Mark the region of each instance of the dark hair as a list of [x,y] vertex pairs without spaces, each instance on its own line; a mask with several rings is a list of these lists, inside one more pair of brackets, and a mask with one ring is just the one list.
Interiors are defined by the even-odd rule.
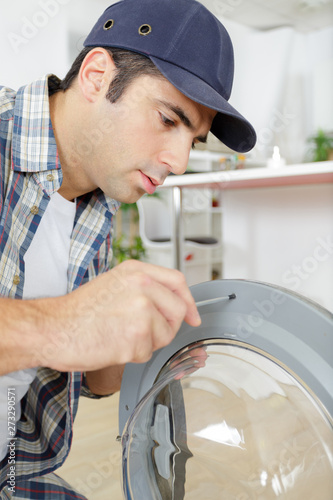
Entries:
[[[162,74],[148,57],[138,53],[118,48],[102,47],[109,53],[113,60],[118,71],[115,77],[110,84],[106,98],[112,103],[116,102],[123,94],[126,89],[133,81],[137,77],[147,74],[161,78],[165,78]],[[94,47],[85,47],[79,54],[73,63],[72,66],[65,77],[61,82],[58,90],[62,90],[64,91],[70,88],[74,80],[77,76],[83,61],[86,56]]]

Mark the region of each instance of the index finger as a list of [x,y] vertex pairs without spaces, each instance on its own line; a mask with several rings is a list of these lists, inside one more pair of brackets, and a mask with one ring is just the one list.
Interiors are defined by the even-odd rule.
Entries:
[[186,313],[184,319],[190,326],[199,326],[201,323],[201,319],[193,297],[186,282],[184,274],[177,270],[138,261],[127,261],[119,265],[126,264],[129,272],[142,272],[148,275],[148,276],[162,285],[168,288],[185,302],[186,306]]

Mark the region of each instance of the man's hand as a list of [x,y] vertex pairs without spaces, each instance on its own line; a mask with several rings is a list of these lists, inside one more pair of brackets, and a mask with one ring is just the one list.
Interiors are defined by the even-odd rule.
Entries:
[[176,334],[183,320],[194,326],[198,326],[201,321],[193,298],[186,284],[183,274],[178,271],[135,261],[126,261],[118,266],[68,295],[57,299],[58,315],[56,322],[48,326],[42,348],[38,354],[41,358],[38,363],[61,371],[91,371],[115,365],[122,365],[128,362],[146,362],[154,351],[169,344]]

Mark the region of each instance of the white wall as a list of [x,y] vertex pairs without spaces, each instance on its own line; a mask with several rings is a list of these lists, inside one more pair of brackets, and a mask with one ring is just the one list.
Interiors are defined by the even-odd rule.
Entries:
[[313,85],[314,105],[313,110],[314,114],[313,118],[315,129],[322,128],[328,130],[333,130],[333,28],[328,28],[317,33],[309,35],[308,42],[309,53],[313,62]]
[[333,210],[332,206],[333,194],[333,184],[322,185],[313,185],[278,187],[232,190],[223,192],[223,204],[224,278],[236,278],[262,281],[285,287],[313,300],[333,312]]
[[281,28],[264,31],[257,31],[227,20],[223,20],[232,38],[235,52],[235,75],[234,86],[230,102],[249,119],[257,131],[258,141],[253,153],[254,157],[261,160],[271,156],[274,145],[279,145],[283,157],[287,158],[287,163],[299,163],[304,160],[308,147],[306,139],[320,129],[333,130],[333,28],[328,28],[308,34],[300,34],[292,28]]
[[106,7],[113,3],[112,0],[28,0],[1,0],[0,15],[0,44],[1,72],[0,85],[5,85],[16,89],[47,73],[55,73],[61,78],[65,76],[75,55],[79,52],[85,37]]
[[[306,149],[305,139],[319,128],[333,128],[333,27],[306,35],[295,32],[292,28],[280,28],[264,32],[251,29],[226,19],[222,19],[232,37],[236,59],[234,86],[231,101],[255,126],[258,136],[258,143],[253,156],[261,159],[271,155],[274,144],[278,144],[288,163],[298,163],[303,160]],[[0,42],[1,70],[0,84],[17,88],[46,73],[52,72],[63,78],[82,45],[83,40],[101,14],[114,0],[10,0],[2,0],[0,11]]]

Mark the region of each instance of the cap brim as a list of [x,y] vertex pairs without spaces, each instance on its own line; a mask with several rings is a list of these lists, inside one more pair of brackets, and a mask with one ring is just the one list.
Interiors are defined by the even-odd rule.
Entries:
[[149,56],[152,61],[165,77],[179,90],[185,95],[194,101],[217,111],[218,112],[213,121],[211,131],[215,136],[227,146],[233,150],[242,153],[247,152],[253,148],[256,142],[256,134],[252,125],[217,92],[209,85],[201,79],[180,67],[155,57]]

